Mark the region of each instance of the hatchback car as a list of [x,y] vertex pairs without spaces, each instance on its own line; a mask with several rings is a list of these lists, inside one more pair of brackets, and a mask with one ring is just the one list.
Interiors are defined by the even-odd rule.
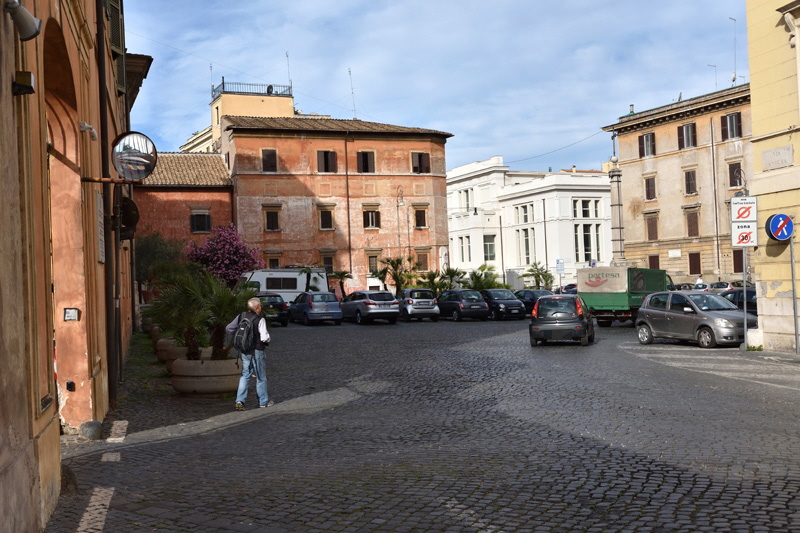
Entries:
[[428,318],[434,321],[438,321],[440,311],[437,300],[432,290],[428,289],[413,288],[401,290],[398,298],[400,301],[400,318],[407,322],[414,318],[418,320]]
[[[744,289],[733,289],[720,293],[721,297],[725,298],[733,303],[740,309],[744,309]],[[756,291],[753,289],[747,289],[746,294],[746,303],[747,307],[746,311],[749,313],[757,316],[758,312]]]
[[[697,342],[703,348],[712,348],[719,344],[738,344],[744,341],[744,312],[736,307],[733,303],[717,294],[700,291],[688,291],[686,292],[659,292],[648,295],[639,309],[636,324],[638,339],[641,344],[651,344],[655,338],[663,338]],[[748,320],[748,327],[755,327],[755,323],[750,324]]]
[[385,291],[373,291],[365,290],[363,291],[356,291],[345,297],[341,303],[341,307],[344,319],[352,319],[358,324],[362,324],[370,322],[376,319],[386,320],[391,324],[395,324],[399,315],[399,303],[392,293]]
[[278,323],[285,328],[288,324],[289,320],[288,310],[289,306],[284,300],[280,294],[272,293],[260,293],[256,296],[261,300],[262,305],[262,309],[267,315],[270,324]]
[[330,292],[319,292],[312,291],[300,293],[289,305],[289,319],[292,321],[299,321],[306,325],[328,321],[333,321],[336,325],[340,325],[342,321],[342,312],[339,301],[335,294]]
[[542,289],[522,289],[514,292],[515,296],[522,301],[525,306],[526,314],[530,315],[536,302],[540,297],[555,294],[551,291]]
[[571,340],[578,341],[584,346],[594,342],[595,338],[594,322],[587,306],[580,296],[569,294],[541,296],[537,301],[532,312],[529,327],[530,344],[535,347],[539,343],[544,344],[549,341],[556,340]]
[[454,321],[459,321],[465,318],[487,320],[489,315],[489,307],[480,292],[470,289],[454,289],[446,291],[439,297],[438,302],[441,316],[450,318]]
[[709,286],[709,292],[721,293],[733,289],[732,285],[729,282],[720,281],[716,282],[712,282]]
[[710,284],[704,283],[697,283],[692,286],[691,290],[698,291],[702,291],[706,292],[710,290]]
[[519,299],[509,289],[487,289],[479,291],[489,306],[489,319],[494,320],[501,320],[507,318],[524,319],[526,315],[524,303]]

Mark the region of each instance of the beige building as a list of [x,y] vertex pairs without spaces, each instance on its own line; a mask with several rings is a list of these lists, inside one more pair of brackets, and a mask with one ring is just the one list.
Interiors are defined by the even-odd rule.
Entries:
[[621,182],[612,180],[611,193],[612,215],[612,238],[615,249],[614,262],[633,266],[666,269],[675,281],[694,283],[700,274],[707,281],[742,279],[743,273],[743,249],[732,247],[730,235],[730,198],[743,194],[750,182],[752,163],[750,137],[750,87],[745,84],[645,111],[631,112],[603,129],[617,135]]
[[755,253],[754,272],[758,283],[760,343],[752,340],[750,344],[763,344],[764,349],[793,352],[798,351],[795,312],[796,298],[792,289],[792,271],[798,272],[797,262],[792,264],[790,247],[788,241],[775,241],[768,238],[765,227],[768,216],[780,214],[796,217],[795,224],[800,221],[800,167],[795,154],[800,148],[800,77],[798,73],[800,62],[800,45],[798,31],[800,24],[800,1],[772,0],[747,0],[748,43],[752,101],[752,136],[753,164],[748,185],[750,192],[758,201],[759,246]]

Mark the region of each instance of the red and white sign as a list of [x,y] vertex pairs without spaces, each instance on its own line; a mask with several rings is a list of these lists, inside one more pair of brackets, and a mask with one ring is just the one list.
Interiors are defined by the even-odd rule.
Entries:
[[757,208],[757,197],[733,197],[730,204],[731,212],[731,243],[734,248],[754,247],[758,247],[757,238],[758,233],[757,228],[758,215]]

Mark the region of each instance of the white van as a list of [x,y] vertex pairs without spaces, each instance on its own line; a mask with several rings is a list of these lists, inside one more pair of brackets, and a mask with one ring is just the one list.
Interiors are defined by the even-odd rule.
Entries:
[[[286,302],[291,302],[301,293],[306,290],[307,273],[301,271],[306,267],[297,266],[273,269],[263,269],[242,273],[237,284],[246,284],[257,289],[259,293],[270,292],[280,294]],[[324,268],[318,267],[311,267],[312,272],[310,282],[310,290],[329,291],[328,285],[327,274]]]

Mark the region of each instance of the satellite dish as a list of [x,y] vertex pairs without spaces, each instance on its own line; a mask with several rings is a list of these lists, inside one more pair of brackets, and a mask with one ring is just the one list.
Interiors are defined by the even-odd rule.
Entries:
[[118,136],[112,143],[112,154],[113,164],[118,174],[124,179],[134,181],[141,181],[151,174],[157,164],[157,153],[154,143],[144,134],[137,132],[127,132]]

